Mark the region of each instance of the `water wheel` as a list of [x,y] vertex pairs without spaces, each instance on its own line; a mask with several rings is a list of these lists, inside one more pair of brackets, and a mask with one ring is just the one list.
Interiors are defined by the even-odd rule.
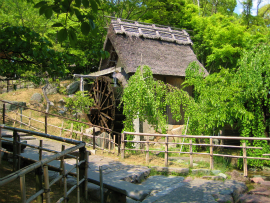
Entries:
[[90,114],[87,114],[89,120],[92,124],[96,125],[113,130],[114,129],[115,113],[115,102],[114,91],[112,85],[111,86],[112,79],[108,77],[104,76],[100,76],[96,78],[96,79],[90,90],[90,95],[94,100],[94,107],[90,107]]

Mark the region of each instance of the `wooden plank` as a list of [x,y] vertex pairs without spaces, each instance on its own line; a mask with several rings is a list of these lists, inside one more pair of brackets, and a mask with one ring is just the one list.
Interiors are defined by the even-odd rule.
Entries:
[[44,168],[44,186],[46,201],[46,203],[50,203],[50,194],[49,181],[48,166],[45,165]]
[[189,142],[190,144],[190,166],[192,169],[193,165],[193,157],[192,153],[193,155],[192,144],[192,140],[191,138]]
[[213,138],[210,138],[210,170],[213,170],[214,169],[213,162]]
[[25,174],[21,176],[20,177],[20,183],[21,197],[22,203],[25,203],[26,201],[26,191],[25,178]]
[[244,177],[247,177],[248,173],[247,168],[247,160],[246,147],[246,143],[243,143],[243,165],[244,173]]
[[149,138],[147,135],[147,139],[146,137],[147,140],[146,145],[146,164],[149,164]]
[[168,167],[168,136],[165,136],[165,167]]

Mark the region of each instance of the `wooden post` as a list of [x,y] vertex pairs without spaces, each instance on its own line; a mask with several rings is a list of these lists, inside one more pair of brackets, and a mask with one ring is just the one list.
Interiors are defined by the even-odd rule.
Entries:
[[119,133],[118,138],[118,155],[119,157],[120,153],[121,147],[120,149],[121,145],[121,135]]
[[124,133],[121,133],[121,146],[122,150],[121,151],[121,156],[123,160],[125,157],[125,144],[124,137]]
[[88,167],[89,161],[88,163],[89,155],[89,151],[86,151],[85,156],[85,187],[84,185],[85,189],[85,199],[88,200]]
[[22,112],[23,108],[21,106],[20,109],[20,122],[21,120],[20,125],[20,129],[22,126]]
[[70,139],[72,139],[73,129],[73,123],[71,123],[71,130]]
[[18,111],[17,113],[16,111],[15,116],[13,124],[13,127],[15,127],[17,116]]
[[16,162],[17,160],[16,169],[17,170],[21,169],[20,168],[21,160],[20,155],[21,151],[20,136],[17,132],[16,146],[17,148],[17,156],[16,154],[17,159]]
[[149,136],[147,136],[146,139],[147,143],[146,141],[146,164],[149,164]]
[[210,170],[213,170],[214,169],[213,154],[213,138],[210,138]]
[[[86,152],[86,148],[84,147],[83,147],[79,149],[79,161],[81,161],[85,159],[86,155],[85,156]],[[85,170],[85,164],[81,164],[79,167],[80,171],[79,172],[79,177],[81,181],[84,177],[86,168]],[[83,196],[84,196],[85,190],[85,185],[83,182],[80,186],[80,195]]]
[[39,151],[39,160],[42,160],[42,150],[43,144],[43,140],[40,140],[39,148],[40,146]]
[[114,154],[116,154],[116,135],[113,135],[113,140],[114,146],[113,144],[114,148]]
[[247,177],[248,173],[247,166],[247,160],[246,156],[247,158],[246,149],[246,144],[244,141],[243,146],[243,165],[244,173],[244,177]]
[[80,192],[79,181],[80,183],[79,174],[79,167],[78,162],[79,164],[78,158],[76,158],[76,166],[77,180],[77,203],[80,203]]
[[95,128],[93,128],[93,150],[95,150]]
[[3,103],[3,124],[5,124],[5,103]]
[[83,135],[83,126],[81,126],[81,132],[80,137],[80,141],[82,141]]
[[189,144],[190,142],[190,166],[192,169],[193,165],[193,160],[192,151],[193,153],[192,148],[192,140],[191,138]]
[[111,151],[111,133],[109,134],[108,145],[108,155]]
[[60,138],[62,135],[63,128],[64,122],[65,121],[62,121],[62,125],[60,131]]
[[103,133],[103,140],[102,147],[103,151],[102,149],[102,155],[104,153],[105,147],[105,137],[106,139],[105,134],[107,133]]
[[168,136],[165,136],[165,167],[168,167]]
[[47,134],[47,119],[48,115],[49,114],[45,113],[45,134]]
[[29,123],[28,124],[30,130],[31,122],[31,111],[30,109],[29,116]]
[[17,168],[17,152],[18,154],[17,149],[18,149],[17,146],[17,141],[18,137],[17,139],[18,136],[17,131],[13,131],[13,170],[14,172]]
[[[43,189],[42,181],[43,175],[42,167],[37,167],[39,168],[35,169],[35,173],[36,185],[36,192],[41,191],[39,190]],[[37,203],[43,203],[43,196],[41,193],[41,195],[37,197]]]
[[100,181],[100,202],[103,203],[104,203],[104,194],[103,179],[102,166],[99,166]]
[[[62,173],[63,179],[62,180],[64,179],[65,175],[65,167],[64,156],[61,157],[60,168],[62,169]],[[65,145],[62,145],[61,151],[64,151],[65,149]],[[60,187],[62,182],[62,181],[60,181]]]
[[25,203],[26,201],[26,191],[25,178],[25,174],[21,176],[20,177],[20,183],[21,197],[22,202]]
[[7,80],[7,94],[9,90],[9,80]]
[[45,165],[44,168],[44,187],[46,198],[46,203],[50,203],[50,194],[49,181],[48,166]]

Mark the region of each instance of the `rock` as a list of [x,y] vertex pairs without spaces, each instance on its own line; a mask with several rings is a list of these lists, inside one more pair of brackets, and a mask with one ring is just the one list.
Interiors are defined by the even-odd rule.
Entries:
[[220,194],[216,197],[219,197],[215,200],[219,203],[233,203],[234,202],[232,196],[230,195],[222,195]]
[[59,88],[58,84],[52,84],[50,83],[45,90],[46,94],[50,95],[55,94],[57,93]]
[[[89,128],[85,130],[86,134],[88,134],[92,135],[93,133],[93,127]],[[99,133],[100,132],[100,128],[96,127],[95,128],[95,133]]]
[[261,186],[259,187],[258,187],[249,191],[248,194],[259,195],[265,196],[269,197],[270,196],[270,192],[269,187]]
[[220,176],[224,178],[225,179],[227,179],[227,175],[226,175],[223,173],[219,173],[218,176]]
[[33,101],[38,103],[42,103],[43,101],[43,96],[39,93],[34,93],[31,98],[30,101]]
[[189,182],[193,180],[193,178],[191,177],[187,177],[182,181],[185,182]]
[[60,99],[58,103],[60,108],[64,108],[66,103],[63,99]]
[[173,135],[182,135],[182,131],[184,128],[184,126],[180,126],[180,127],[172,129],[171,131]]
[[151,167],[151,168],[159,172],[164,172],[173,173],[171,172],[177,173],[183,175],[188,175],[189,173],[189,168],[180,168],[164,167],[155,166]]
[[193,175],[198,174],[205,174],[209,175],[210,174],[210,170],[208,169],[192,169],[191,171]]
[[211,173],[215,175],[217,175],[222,172],[219,170],[212,170]]
[[231,172],[226,173],[231,176],[231,180],[234,180],[244,182],[248,181],[249,180],[238,172],[239,171],[234,170]]
[[235,202],[238,202],[238,200],[242,194],[245,194],[243,193],[247,192],[248,188],[247,187],[244,183],[236,182],[235,180],[234,184],[233,195],[233,200],[234,198]]
[[68,95],[73,94],[79,89],[80,81],[74,81],[74,82],[68,85],[67,88],[67,94],[70,94]]
[[[3,100],[6,102],[10,102],[8,103],[6,103],[5,106],[6,110],[9,111],[15,110],[20,108],[20,106],[25,107],[26,107],[26,102],[11,101],[7,101]],[[3,106],[1,104],[0,108],[1,106],[1,110]]]
[[260,184],[266,186],[270,186],[270,181],[262,181],[264,182],[260,182]]
[[225,179],[221,176],[203,176],[202,179],[213,180],[223,180]]
[[255,178],[251,178],[250,181],[256,183],[260,183],[265,181],[260,177],[253,177]]
[[241,195],[241,196],[238,201],[238,202],[243,203],[265,203],[270,202],[270,198],[268,197],[256,195],[244,194],[245,195]]

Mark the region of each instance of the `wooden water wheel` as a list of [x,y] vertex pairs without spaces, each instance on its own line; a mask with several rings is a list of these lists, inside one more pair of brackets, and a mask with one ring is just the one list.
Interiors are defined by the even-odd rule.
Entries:
[[104,76],[101,76],[97,77],[91,89],[90,90],[90,95],[94,100],[95,106],[90,108],[90,114],[87,115],[89,119],[89,120],[92,124],[96,125],[113,130],[114,129],[115,113],[115,101],[113,88],[111,84],[112,80],[111,78]]

